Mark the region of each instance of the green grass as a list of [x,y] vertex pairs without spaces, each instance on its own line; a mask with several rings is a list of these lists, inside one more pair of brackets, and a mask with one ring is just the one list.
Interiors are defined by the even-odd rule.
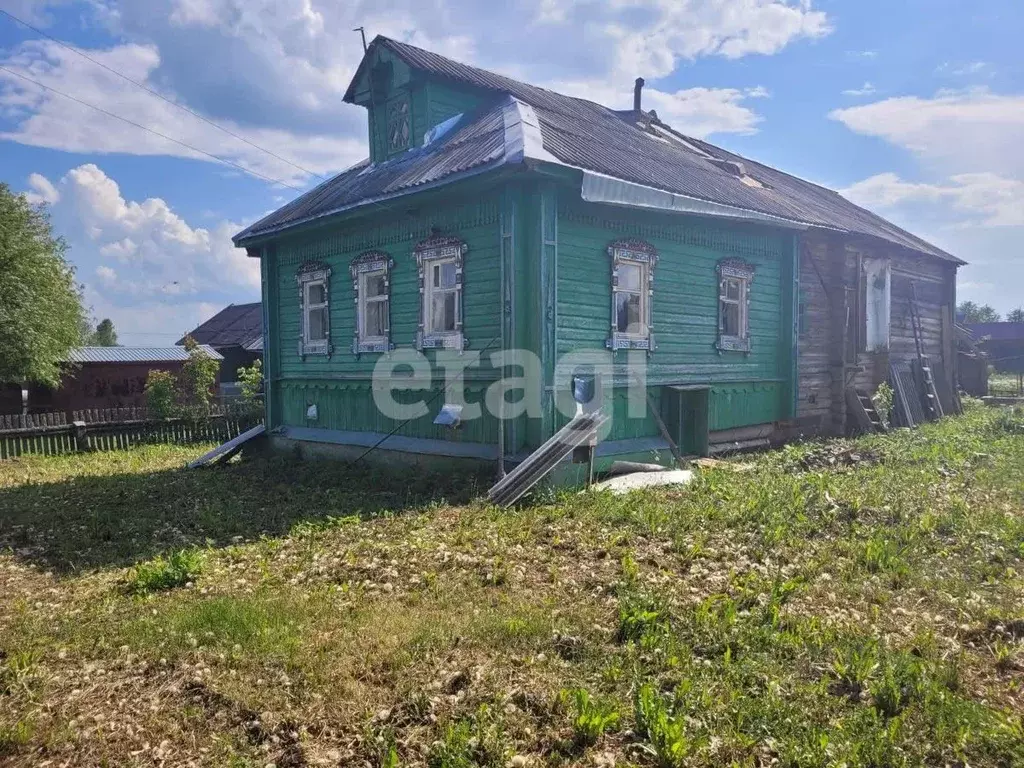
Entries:
[[180,468],[203,448],[150,447],[130,452],[14,461],[0,465],[0,763],[105,764],[468,766],[592,765],[613,756],[620,766],[1010,766],[1024,765],[1024,421],[1013,411],[977,408],[958,419],[849,442],[807,443],[744,459],[750,471],[704,470],[687,489],[656,489],[623,497],[568,492],[507,512],[474,500],[484,485],[479,479],[389,475],[338,465],[262,458],[202,472]]

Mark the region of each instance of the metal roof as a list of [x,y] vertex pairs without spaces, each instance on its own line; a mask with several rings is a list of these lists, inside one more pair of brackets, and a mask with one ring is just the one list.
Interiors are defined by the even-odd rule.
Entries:
[[987,341],[1024,341],[1024,323],[1004,321],[1005,322],[977,323],[966,323],[965,327],[975,342],[980,343]]
[[[462,177],[468,169],[485,170],[505,163],[522,162],[524,154],[509,151],[510,139],[507,122],[503,132],[501,116],[507,113],[508,96],[531,107],[538,123],[543,155],[533,154],[534,159],[588,171],[702,201],[797,224],[876,238],[954,263],[964,262],[828,189],[684,135],[659,121],[653,113],[616,111],[587,100],[567,96],[489,72],[379,35],[370,46],[385,46],[415,69],[495,94],[497,102],[463,118],[457,127],[436,143],[411,150],[387,162],[371,164],[367,161],[333,178],[235,236],[235,244],[288,229],[306,221],[363,205],[376,203],[429,184],[448,183]],[[371,58],[367,54],[344,98],[351,102],[355,83]],[[749,184],[727,165],[727,160],[741,163]]]
[[[137,363],[160,362],[180,362],[188,359],[188,353],[182,346],[154,347],[138,347],[116,346],[109,347],[97,346],[89,346],[72,350],[69,354],[68,361],[75,363]],[[210,357],[217,360],[223,360],[223,356],[211,347],[207,345],[200,345],[201,349]]]
[[[203,323],[188,334],[198,343],[215,347],[241,346],[250,350],[258,342],[262,348],[263,319],[261,301],[243,304],[231,304]],[[185,337],[176,343],[182,346]]]

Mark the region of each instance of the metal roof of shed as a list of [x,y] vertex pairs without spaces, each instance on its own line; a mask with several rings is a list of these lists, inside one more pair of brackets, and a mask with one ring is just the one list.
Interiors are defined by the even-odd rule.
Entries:
[[[91,346],[74,349],[69,353],[68,361],[75,363],[137,363],[160,362],[181,362],[188,359],[188,353],[182,346],[155,347],[100,346]],[[210,357],[216,360],[223,360],[223,356],[211,347],[207,345],[199,345],[201,349]]]
[[[848,200],[834,191],[687,136],[658,121],[652,113],[619,112],[587,100],[564,95],[451,60],[447,57],[378,35],[370,46],[382,46],[423,72],[496,94],[495,102],[467,116],[438,141],[376,165],[366,161],[332,178],[235,236],[236,245],[272,234],[320,217],[379,202],[429,186],[455,181],[471,172],[478,172],[529,158],[602,175],[743,212],[738,218],[774,220],[874,238],[957,264],[965,262]],[[509,131],[508,96],[525,108],[536,122],[539,151],[511,151],[522,135]],[[751,186],[725,167],[727,161],[739,162],[755,184]],[[367,55],[344,98],[351,102],[355,84],[369,59]],[[693,206],[691,212],[701,212],[701,206]],[[651,134],[652,124],[661,138]]]

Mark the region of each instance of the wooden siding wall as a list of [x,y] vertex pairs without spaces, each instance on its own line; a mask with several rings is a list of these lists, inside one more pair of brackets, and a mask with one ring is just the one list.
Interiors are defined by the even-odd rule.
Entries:
[[[952,381],[954,362],[949,359],[955,346],[949,319],[953,313],[955,270],[952,264],[897,249],[847,242],[842,236],[811,233],[804,236],[801,251],[800,287],[805,300],[806,330],[799,339],[799,387],[797,407],[797,426],[809,432],[843,433],[847,427],[844,388],[848,383],[872,393],[888,377],[890,362],[916,359],[917,352],[910,310],[911,295],[915,290],[921,323],[922,352],[933,361],[942,362],[947,379]],[[857,317],[858,255],[862,258],[887,258],[891,271],[890,341],[888,350],[869,352],[855,351],[856,320],[846,323],[846,317]]]
[[[647,240],[660,252],[654,273],[653,330],[656,348],[647,358],[647,384],[657,397],[659,385],[691,383],[711,384],[710,430],[772,422],[788,416],[786,362],[791,360],[789,331],[784,322],[783,304],[791,294],[782,286],[786,259],[792,259],[793,237],[780,231],[726,229],[692,220],[688,222],[639,214],[624,219],[600,207],[571,202],[560,205],[558,228],[558,295],[556,348],[559,355],[583,349],[604,349],[611,322],[611,262],[606,249],[613,240],[631,237]],[[718,320],[717,261],[727,257],[739,257],[755,265],[750,307],[751,353],[720,352],[715,348]],[[656,423],[648,417],[639,424],[616,418],[611,439],[659,435]],[[626,371],[616,371],[616,385],[626,386]],[[627,352],[615,352],[615,363],[625,363]]]
[[[464,239],[468,245],[464,277],[464,330],[469,350],[481,351],[499,335],[499,201],[496,194],[485,194],[475,202],[466,201],[432,209],[430,214],[400,215],[346,225],[302,238],[281,240],[267,266],[267,278],[277,298],[268,302],[268,322],[275,352],[267,361],[275,405],[271,405],[271,428],[282,425],[349,430],[388,431],[396,425],[378,414],[372,398],[371,377],[381,353],[354,354],[351,349],[355,327],[355,303],[349,267],[351,260],[369,248],[388,252],[394,263],[391,273],[391,340],[397,349],[415,349],[420,299],[417,268],[412,252],[415,243],[429,236],[433,227]],[[295,277],[299,265],[309,259],[324,260],[332,269],[329,286],[330,339],[334,350],[330,356],[299,355],[300,320],[299,293]],[[453,438],[452,433],[430,423],[443,401],[441,397],[431,405],[429,416],[412,421],[400,434],[416,437]],[[488,442],[494,440],[494,424],[467,425],[458,439]],[[469,369],[465,377],[467,382],[493,380],[492,371]],[[317,403],[319,415],[315,422],[306,419],[307,406]],[[426,356],[433,360],[438,353],[427,349]],[[433,392],[419,393],[416,398],[429,398]],[[501,346],[492,342],[492,352]]]

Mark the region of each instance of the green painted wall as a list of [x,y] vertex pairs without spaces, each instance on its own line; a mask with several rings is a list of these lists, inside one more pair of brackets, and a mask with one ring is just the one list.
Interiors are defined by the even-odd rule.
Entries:
[[[615,209],[575,202],[567,194],[558,209],[558,256],[557,349],[559,355],[582,349],[603,349],[610,332],[611,309],[610,260],[606,248],[615,239],[631,237],[645,239],[657,248],[660,257],[654,273],[653,325],[656,348],[647,358],[647,382],[657,403],[660,383],[713,383],[709,405],[709,429],[717,430],[784,419],[788,412],[786,401],[790,344],[785,310],[791,291],[784,290],[793,237],[782,232],[740,227],[728,229],[719,224],[639,213],[628,216]],[[740,257],[756,266],[750,299],[751,353],[723,352],[716,350],[718,293],[716,263],[726,257]],[[657,425],[650,416],[639,421],[620,418],[620,398],[616,392],[612,439],[659,435]],[[624,370],[616,368],[616,385],[626,384]],[[626,351],[615,352],[616,365],[626,362]]]
[[[396,211],[359,222],[341,223],[302,237],[285,238],[274,244],[275,254],[266,266],[269,336],[272,340],[270,383],[272,393],[271,426],[315,426],[334,429],[388,431],[395,425],[377,414],[368,382],[382,353],[353,354],[351,348],[355,326],[354,294],[349,269],[350,261],[364,251],[374,248],[388,252],[394,261],[391,274],[391,331],[395,348],[414,349],[420,302],[417,268],[412,253],[415,243],[429,236],[433,227],[467,242],[464,281],[464,329],[469,351],[500,350],[499,276],[500,272],[500,191],[476,195],[476,200],[426,206],[416,215]],[[312,259],[326,261],[332,269],[329,288],[330,339],[334,347],[332,356],[299,355],[300,313],[296,271],[302,262]],[[444,438],[451,433],[429,424],[444,400],[440,399],[431,404],[429,417],[411,422],[401,433],[411,436]],[[493,442],[495,425],[485,420],[463,429],[460,440]],[[466,381],[481,388],[494,378],[493,372],[484,367],[466,373]],[[306,407],[316,401],[320,415],[315,425],[305,418]],[[426,350],[427,359],[434,359],[438,352]]]

